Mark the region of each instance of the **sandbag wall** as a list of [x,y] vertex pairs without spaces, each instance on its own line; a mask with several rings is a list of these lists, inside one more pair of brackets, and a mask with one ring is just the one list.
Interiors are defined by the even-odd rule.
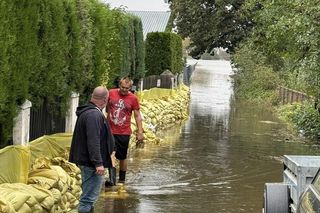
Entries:
[[10,213],[19,212],[27,213],[42,212],[68,212],[77,207],[79,202],[79,198],[81,193],[81,177],[79,168],[62,158],[58,157],[50,160],[47,158],[38,158],[30,172],[27,184],[23,183],[8,183],[0,184],[0,212]]
[[[5,164],[0,165],[2,172],[0,175],[0,212],[7,213],[24,212],[22,213],[47,212],[68,212],[77,208],[81,191],[81,182],[80,169],[76,166],[66,160],[65,154],[70,143],[72,134],[56,134],[51,136],[44,136],[35,140],[25,147],[19,146],[10,146],[0,151],[0,158]],[[9,159],[17,159],[14,163]]]
[[[140,102],[141,107],[141,111],[143,118],[143,125],[145,140],[143,141],[157,144],[161,143],[161,139],[157,137],[155,133],[159,130],[168,128],[179,123],[187,118],[188,116],[190,97],[189,87],[182,84],[175,89],[166,89],[154,88],[149,90],[145,90],[141,93],[138,94]],[[131,127],[135,133],[136,127],[134,117],[132,120]],[[131,142],[136,140],[134,135],[131,138],[130,148],[136,144]]]

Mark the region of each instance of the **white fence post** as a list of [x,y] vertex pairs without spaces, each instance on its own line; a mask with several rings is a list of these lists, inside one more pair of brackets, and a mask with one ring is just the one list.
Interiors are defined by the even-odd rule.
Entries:
[[140,91],[143,91],[144,87],[143,89],[144,84],[143,86],[143,79],[144,81],[143,77],[140,81]]
[[171,89],[176,88],[175,82],[175,78],[173,77],[171,77]]
[[65,128],[65,132],[73,132],[75,125],[77,117],[76,114],[76,110],[79,104],[79,93],[72,92],[69,103],[69,109],[66,118]]
[[157,82],[156,87],[160,87],[161,85],[161,79],[157,79]]
[[30,118],[30,108],[32,107],[32,103],[28,100],[24,100],[26,101],[20,106],[20,111],[17,116],[14,120],[13,135],[13,144],[16,145],[27,145],[29,141]]

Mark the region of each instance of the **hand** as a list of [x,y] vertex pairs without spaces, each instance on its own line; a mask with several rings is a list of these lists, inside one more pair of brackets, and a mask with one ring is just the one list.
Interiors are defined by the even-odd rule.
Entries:
[[110,157],[111,157],[112,168],[113,167],[115,167],[116,162],[115,151],[113,151]]
[[104,175],[105,171],[104,167],[103,166],[100,166],[96,167],[96,174],[100,175]]
[[143,133],[139,132],[141,133],[137,132],[136,138],[138,141],[142,141],[144,138],[144,137]]

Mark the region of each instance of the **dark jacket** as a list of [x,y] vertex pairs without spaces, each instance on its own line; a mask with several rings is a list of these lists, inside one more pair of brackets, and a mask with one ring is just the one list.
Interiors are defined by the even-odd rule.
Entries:
[[76,113],[78,117],[76,123],[73,135],[72,140],[69,158],[69,161],[74,163],[78,165],[93,167],[101,166],[102,165],[106,168],[111,167],[111,160],[110,156],[112,152],[115,148],[114,140],[109,127],[103,114],[97,106],[90,102],[88,104],[78,107]]

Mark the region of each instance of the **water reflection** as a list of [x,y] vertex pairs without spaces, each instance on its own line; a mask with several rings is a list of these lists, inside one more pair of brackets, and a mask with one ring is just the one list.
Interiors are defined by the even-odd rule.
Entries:
[[272,112],[261,106],[255,106],[246,103],[236,102],[233,98],[232,86],[230,77],[232,73],[230,63],[226,61],[198,61],[197,70],[192,78],[191,91],[190,118],[181,126],[173,127],[159,135],[166,140],[161,146],[146,144],[144,148],[130,153],[128,179],[126,189],[129,195],[124,199],[101,196],[95,212],[212,212],[216,213],[235,212],[241,212],[252,213],[261,212],[263,193],[263,186],[265,182],[278,182],[282,180],[282,165],[280,161],[283,154],[311,154],[315,151],[307,145],[290,141],[285,134],[285,127],[277,118],[273,116]]

